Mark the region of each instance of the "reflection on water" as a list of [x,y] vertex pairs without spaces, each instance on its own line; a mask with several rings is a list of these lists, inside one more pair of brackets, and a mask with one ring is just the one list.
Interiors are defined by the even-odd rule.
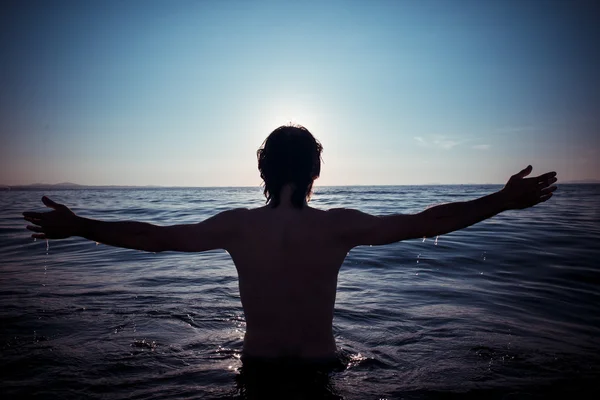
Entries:
[[[281,366],[265,375],[243,366],[240,357],[245,324],[239,299],[236,271],[227,253],[216,251],[199,254],[151,254],[99,245],[76,238],[47,244],[29,239],[19,213],[40,208],[40,191],[0,192],[0,350],[3,397],[147,399],[238,398],[271,390],[293,398],[398,399],[447,398],[544,398],[552,394],[583,398],[582,389],[587,388],[593,396],[600,365],[600,274],[597,260],[600,235],[600,185],[563,185],[551,201],[533,209],[506,213],[469,228],[431,240],[417,240],[380,247],[361,247],[350,252],[339,275],[334,332],[345,367],[326,374],[304,375],[307,371],[290,372]],[[83,215],[111,220],[132,219],[167,224],[197,222],[227,208],[262,206],[261,188],[216,188],[212,189],[72,190],[43,193],[68,204]],[[312,205],[322,208],[353,207],[376,214],[419,212],[430,204],[473,198],[490,192],[494,187],[472,186],[429,186],[425,187],[351,187],[317,188]]]

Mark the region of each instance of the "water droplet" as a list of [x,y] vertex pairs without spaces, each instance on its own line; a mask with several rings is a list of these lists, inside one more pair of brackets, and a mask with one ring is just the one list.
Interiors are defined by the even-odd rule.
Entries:
[[438,240],[439,236],[436,236],[434,243],[434,245],[438,246],[436,245],[438,245]]
[[426,240],[426,237],[423,237],[422,243],[423,242],[427,241]]

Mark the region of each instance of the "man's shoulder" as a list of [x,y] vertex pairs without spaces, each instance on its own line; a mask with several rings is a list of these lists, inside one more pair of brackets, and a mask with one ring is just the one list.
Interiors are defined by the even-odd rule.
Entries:
[[212,222],[224,226],[234,226],[241,221],[247,218],[249,214],[250,210],[246,208],[235,208],[219,212],[210,218],[203,222]]
[[[356,209],[346,208],[334,208],[325,210],[318,208],[306,206],[304,209],[305,210],[320,216],[329,217],[341,217],[355,215],[365,215],[365,213],[361,211]],[[259,207],[251,208],[236,208],[227,210],[220,213],[220,214],[225,215],[237,216],[244,215],[255,214],[267,211],[272,208],[267,205]]]
[[309,207],[310,211],[317,216],[334,222],[339,219],[348,218],[361,212],[357,210],[353,209],[345,208],[334,208],[325,210],[316,208]]
[[354,218],[369,215],[359,210],[348,208],[335,208],[327,210],[327,214],[328,214],[330,218],[338,220],[339,219],[343,219]]
[[224,220],[236,221],[237,222],[252,220],[256,220],[257,218],[261,218],[261,214],[265,212],[267,208],[265,205],[261,207],[249,208],[235,208],[224,211],[217,215],[222,216]]
[[242,216],[248,214],[249,210],[250,212],[251,210],[247,208],[232,208],[234,209],[229,209],[218,213],[217,216],[224,218],[234,218]]
[[[339,219],[349,218],[361,212],[353,209],[339,208],[329,209],[327,210],[306,206],[300,210],[303,217],[312,220],[316,219],[325,223],[329,222],[336,223]],[[233,209],[223,212],[236,219],[247,219],[264,218],[273,211],[273,208],[267,205],[262,207],[250,208],[243,208]]]

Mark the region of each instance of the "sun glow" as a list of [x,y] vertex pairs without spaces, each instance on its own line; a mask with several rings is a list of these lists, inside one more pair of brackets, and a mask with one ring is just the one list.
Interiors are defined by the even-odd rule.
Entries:
[[288,98],[278,98],[268,107],[266,107],[265,114],[262,119],[264,121],[263,126],[260,131],[261,137],[256,139],[258,143],[262,143],[266,138],[268,134],[278,127],[284,125],[302,125],[317,137],[321,141],[324,131],[325,122],[322,117],[326,114],[322,111],[320,113],[315,111],[321,109],[314,104],[310,104],[306,101]]
[[268,119],[268,125],[274,129],[282,125],[301,125],[312,131],[317,128],[318,122],[315,113],[303,104],[301,105],[289,104],[291,105],[278,105],[273,108]]

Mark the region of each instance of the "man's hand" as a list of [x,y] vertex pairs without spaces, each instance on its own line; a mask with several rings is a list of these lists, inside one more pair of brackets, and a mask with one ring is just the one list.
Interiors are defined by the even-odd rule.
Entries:
[[511,177],[501,192],[505,198],[507,209],[522,209],[531,207],[541,202],[546,201],[552,197],[552,193],[558,188],[555,186],[550,186],[557,181],[556,172],[551,172],[532,178],[524,178],[532,172],[532,166],[530,165]]
[[27,229],[36,233],[31,235],[33,238],[46,239],[62,239],[67,238],[76,234],[78,217],[65,205],[59,204],[44,196],[41,201],[48,207],[53,209],[53,211],[39,213],[37,212],[23,212],[24,219],[35,225],[28,225]]

